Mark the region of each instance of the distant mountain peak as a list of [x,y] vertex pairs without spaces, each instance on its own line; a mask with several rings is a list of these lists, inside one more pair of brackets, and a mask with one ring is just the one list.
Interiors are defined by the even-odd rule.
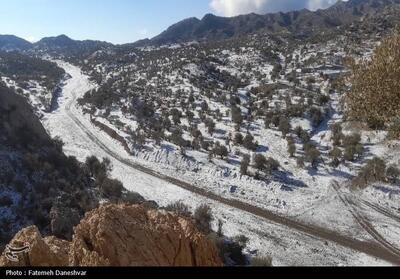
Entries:
[[270,14],[261,15],[254,13],[232,17],[220,17],[208,12],[201,20],[194,18],[189,18],[181,21],[171,26],[159,35],[147,41],[147,45],[154,45],[210,40],[221,40],[237,36],[247,35],[261,31],[271,33],[283,31],[287,31],[293,34],[311,34],[353,22],[361,19],[364,15],[378,11],[378,10],[391,5],[400,4],[400,0],[358,0],[340,1],[340,0],[328,9],[321,9],[314,12],[306,9],[288,12],[281,12]]
[[207,15],[206,13],[202,19],[202,21],[205,20],[217,18],[219,17],[211,13],[207,13]]
[[24,50],[28,49],[32,47],[32,44],[26,40],[13,35],[0,35],[0,50],[10,51],[13,50]]

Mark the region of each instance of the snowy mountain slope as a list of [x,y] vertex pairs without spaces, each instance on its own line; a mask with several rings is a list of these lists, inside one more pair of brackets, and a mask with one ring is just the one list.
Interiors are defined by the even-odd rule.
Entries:
[[[89,117],[83,115],[76,103],[76,99],[87,91],[96,87],[89,82],[87,77],[82,74],[79,69],[63,62],[58,62],[72,77],[64,89],[60,104],[60,109],[51,114],[46,115],[43,121],[46,128],[53,136],[61,136],[66,143],[65,149],[68,154],[74,155],[83,160],[88,156],[94,154],[100,157],[110,157],[108,149],[124,159],[129,156],[119,143],[113,140],[91,124]],[[227,234],[233,234],[246,231],[247,236],[250,231],[258,232],[266,230],[261,227],[268,226],[263,220],[250,214],[234,209],[184,190],[156,177],[131,168],[117,159],[111,157],[114,168],[113,175],[122,180],[127,187],[138,192],[147,198],[155,200],[163,205],[178,200],[182,200],[193,206],[206,202],[212,204],[218,217],[224,219]],[[261,255],[269,252],[260,248],[260,233],[254,233],[251,237],[251,243],[249,247],[258,250]],[[277,262],[284,265],[293,264],[306,264],[295,258]],[[306,247],[299,246],[299,249],[315,249],[310,247],[314,245],[301,235],[301,240],[306,242]],[[287,232],[278,236],[284,242],[288,235],[292,234],[291,230],[287,231],[283,226],[278,228]],[[323,264],[331,264],[327,260],[320,261],[317,256],[312,260]],[[348,264],[355,259],[344,258],[342,264]],[[131,157],[128,161],[137,161],[141,164],[145,162]],[[101,144],[97,144],[89,136],[94,136]],[[329,245],[328,251],[333,248],[339,250],[343,249],[338,246],[334,248]],[[331,206],[335,207],[340,206],[340,200],[339,201]],[[273,255],[277,260],[281,257],[278,253]],[[102,143],[107,148],[105,152],[101,145]],[[256,222],[252,222],[253,218],[260,219]],[[329,253],[323,248],[322,254]],[[152,165],[152,169],[157,168],[156,164]],[[329,210],[323,209],[329,215]],[[369,239],[367,235],[361,238]],[[361,264],[359,261],[352,264]],[[204,185],[197,183],[198,187]],[[340,209],[346,211],[344,206]],[[349,231],[354,231],[354,226]],[[351,223],[355,220],[347,220]],[[76,122],[80,123],[80,128]],[[244,223],[242,221],[250,219]],[[342,252],[334,251],[340,254]]]
[[[44,82],[50,76],[49,71],[42,76],[31,78],[21,74],[2,74],[2,81],[29,98],[35,111],[42,111],[50,104],[54,111],[44,111],[42,122],[50,135],[59,137],[66,143],[64,151],[84,162],[92,155],[109,158],[113,166],[112,176],[122,181],[126,187],[163,206],[180,200],[193,208],[208,203],[213,209],[215,228],[220,218],[227,236],[245,235],[251,238],[246,252],[258,256],[271,255],[276,265],[398,265],[400,256],[400,141],[388,138],[388,131],[373,131],[365,123],[348,120],[343,102],[352,85],[342,79],[349,71],[349,61],[368,60],[385,35],[391,34],[399,18],[398,1],[353,0],[339,3],[328,10],[263,16],[251,15],[228,19],[208,15],[202,20],[191,19],[176,25],[156,39],[167,44],[153,45],[150,39],[139,44],[117,46],[93,41],[75,41],[65,36],[44,39],[27,54],[62,60],[55,61],[71,78],[62,82],[55,105]],[[271,17],[276,31],[254,33],[254,22]],[[4,205],[20,203],[21,195],[13,195],[8,186],[0,200]],[[376,174],[378,169],[385,177],[369,181],[362,185],[356,183],[361,174]],[[3,173],[8,173],[12,154],[5,145]],[[1,213],[13,217],[9,209],[3,205]],[[309,26],[322,26],[307,35]],[[248,20],[248,25],[242,23],[243,18]],[[57,75],[52,81],[60,82]]]
[[0,246],[8,242],[15,233],[24,227],[35,224],[43,234],[53,233],[66,238],[71,233],[74,222],[73,217],[77,216],[78,220],[88,208],[97,203],[97,198],[89,176],[84,173],[75,159],[66,157],[62,152],[59,142],[50,138],[25,99],[6,87],[0,84]]

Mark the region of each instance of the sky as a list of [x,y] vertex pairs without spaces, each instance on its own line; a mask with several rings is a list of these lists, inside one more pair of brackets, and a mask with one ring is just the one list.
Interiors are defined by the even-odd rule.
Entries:
[[89,39],[106,41],[114,43],[125,43],[134,42],[140,39],[150,38],[159,34],[169,26],[183,19],[190,17],[196,17],[200,19],[207,13],[212,13],[222,16],[232,16],[254,12],[261,14],[279,11],[286,11],[306,8],[313,10],[320,8],[326,8],[337,0],[0,0],[0,34],[12,34],[30,41],[37,41],[44,37],[55,36],[63,34],[78,40]]

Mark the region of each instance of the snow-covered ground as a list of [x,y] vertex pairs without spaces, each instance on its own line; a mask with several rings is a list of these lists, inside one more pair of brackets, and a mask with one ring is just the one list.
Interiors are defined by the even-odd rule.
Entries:
[[[287,148],[282,140],[277,140],[278,136],[272,132],[266,132],[256,136],[263,142],[272,143],[267,147],[272,157],[288,164],[282,164],[293,180],[300,180],[308,187],[299,187],[290,192],[282,190],[283,183],[276,181],[269,183],[256,181],[233,174],[226,175],[226,170],[206,166],[198,173],[177,169],[176,164],[166,164],[165,153],[148,154],[144,156],[129,157],[122,146],[92,125],[88,115],[83,115],[76,103],[77,99],[96,86],[76,67],[58,60],[59,65],[73,77],[65,83],[62,97],[59,100],[60,109],[50,114],[46,114],[42,121],[48,132],[54,137],[59,136],[65,143],[65,152],[83,161],[89,156],[110,157],[108,153],[91,139],[90,135],[94,136],[105,146],[121,157],[168,175],[181,179],[226,198],[232,198],[294,218],[298,220],[328,228],[357,239],[371,241],[373,240],[358,224],[331,185],[333,178],[343,184],[345,175],[339,171],[324,169],[315,174],[296,168],[296,162],[287,158]],[[224,223],[224,233],[229,236],[243,234],[250,238],[248,251],[261,256],[268,255],[272,256],[275,265],[387,265],[388,263],[329,242],[309,236],[286,227],[274,224],[248,213],[199,196],[162,180],[129,167],[114,158],[110,158],[114,167],[112,175],[123,182],[126,188],[139,193],[148,199],[164,205],[177,201],[182,201],[194,208],[200,204],[207,203],[212,207],[216,219],[221,219]],[[391,240],[393,245],[399,245],[399,225],[386,215],[375,213],[367,216],[383,236]],[[382,196],[379,191],[370,190],[359,196],[375,204]],[[323,134],[328,132],[323,130],[313,137],[317,140],[321,139]],[[233,184],[240,190],[232,194],[229,190]],[[172,158],[166,160],[183,160],[177,157]],[[81,126],[77,125],[77,119]],[[343,172],[349,171],[343,168]],[[353,196],[352,192],[347,194]]]
[[36,81],[32,80],[28,82],[28,88],[24,89],[18,86],[17,82],[16,82],[11,78],[2,76],[1,79],[9,88],[14,88],[18,93],[26,98],[32,107],[36,110],[35,113],[40,116],[42,112],[48,109],[50,105],[52,97],[52,92],[42,86]]

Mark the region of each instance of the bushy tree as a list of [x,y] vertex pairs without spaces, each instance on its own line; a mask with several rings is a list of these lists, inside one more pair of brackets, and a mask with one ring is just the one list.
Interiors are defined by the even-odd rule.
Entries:
[[389,129],[389,133],[388,137],[393,140],[400,139],[400,117],[398,117],[393,120],[394,121],[390,124]]
[[294,157],[296,152],[296,145],[294,139],[291,137],[290,136],[287,140],[288,144],[288,152],[290,156],[290,157]]
[[354,146],[360,143],[361,141],[361,135],[357,133],[354,133],[350,135],[344,137],[343,141],[343,145],[346,146],[354,145]]
[[400,176],[400,169],[393,165],[392,165],[388,167],[386,173],[387,178],[391,181],[390,182],[394,184],[397,183]]
[[189,207],[185,204],[181,202],[176,202],[169,205],[165,208],[168,211],[173,212],[180,216],[187,217],[191,217],[192,213],[190,211]]
[[320,160],[320,155],[321,155],[319,150],[313,145],[310,145],[305,148],[305,155],[309,163],[310,162],[312,166],[314,168],[318,166],[319,158]]
[[123,185],[120,181],[112,179],[106,178],[101,182],[100,187],[100,189],[105,198],[107,198],[113,200],[117,200],[122,197],[122,193],[124,189]]
[[302,157],[298,157],[297,160],[297,167],[302,168],[306,167],[305,166],[305,159]]
[[380,46],[376,48],[371,59],[366,59],[357,63],[353,60],[347,62],[352,70],[350,75],[347,77],[352,86],[350,91],[346,96],[346,103],[347,113],[350,118],[367,122],[373,128],[381,128],[392,123],[397,116],[400,109],[400,48],[400,33],[397,31],[396,33],[384,40]]
[[343,153],[340,148],[334,147],[330,153],[329,154],[332,160],[331,165],[334,167],[338,167],[340,164],[341,158],[343,154]]
[[340,123],[335,123],[337,124],[332,125],[331,130],[332,134],[332,138],[334,146],[340,146],[342,143],[342,139],[344,136],[342,131],[342,127]]
[[240,171],[241,175],[247,175],[248,173],[248,169],[250,165],[250,156],[248,155],[244,155],[242,161],[241,160]]
[[281,117],[279,124],[279,131],[281,131],[284,138],[285,138],[288,133],[289,133],[291,129],[291,125],[288,118],[284,117]]
[[112,169],[111,162],[108,158],[104,158],[102,163],[99,161],[97,157],[93,156],[86,158],[86,162],[85,164],[87,167],[89,171],[91,176],[95,178],[97,180],[101,181],[107,177],[109,173]]
[[235,124],[240,125],[238,126],[242,125],[243,121],[243,119],[242,112],[240,108],[236,106],[232,106],[231,110],[232,120]]
[[357,177],[353,180],[352,184],[356,187],[363,188],[367,187],[369,184],[377,182],[385,182],[386,180],[386,165],[385,161],[380,158],[376,157],[373,159],[368,161],[366,165],[362,168]]
[[272,158],[268,158],[267,161],[266,167],[266,171],[269,173],[271,173],[275,171],[278,171],[280,166],[279,162],[276,160]]
[[193,216],[195,221],[196,227],[202,232],[206,234],[208,234],[212,232],[212,222],[214,218],[212,214],[212,212],[211,208],[207,205],[200,205],[195,211]]
[[145,202],[147,202],[146,201],[143,196],[135,192],[128,191],[123,195],[122,200],[124,203],[133,204],[141,204]]
[[311,107],[310,111],[309,112],[312,123],[314,127],[317,127],[323,122],[324,118],[323,114],[321,110],[322,109],[320,109],[316,107]]
[[216,125],[214,121],[210,118],[207,118],[205,122],[205,125],[208,130],[208,132],[210,135],[214,135],[213,134],[215,130]]
[[256,169],[263,171],[266,169],[267,160],[265,156],[261,154],[256,154],[254,157],[254,165]]
[[238,145],[242,145],[244,140],[243,135],[240,133],[236,133],[234,139],[234,144]]
[[213,154],[214,154],[221,157],[222,160],[223,158],[228,156],[229,154],[229,152],[226,146],[224,145],[222,145],[218,142],[217,142],[214,147],[213,150]]
[[343,137],[343,144],[345,148],[344,157],[345,160],[350,161],[354,161],[356,158],[356,156],[362,156],[364,149],[363,145],[361,143],[361,135],[356,133]]
[[243,141],[243,146],[247,149],[252,151],[256,151],[258,147],[258,145],[255,141],[254,143],[254,138],[249,132],[245,137]]

